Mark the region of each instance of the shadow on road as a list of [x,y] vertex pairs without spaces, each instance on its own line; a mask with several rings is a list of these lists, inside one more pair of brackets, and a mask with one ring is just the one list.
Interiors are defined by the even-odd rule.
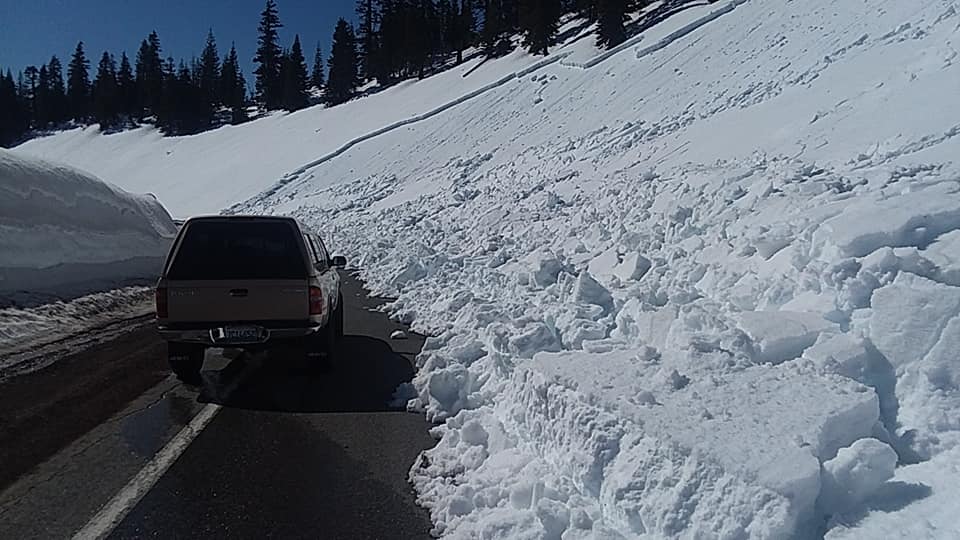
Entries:
[[393,393],[399,384],[413,380],[414,370],[409,359],[394,351],[390,344],[382,340],[366,336],[348,335],[343,338],[338,358],[332,368],[318,370],[284,353],[250,356],[241,354],[220,371],[204,371],[203,376],[204,382],[197,400],[240,409],[299,413],[372,412],[404,410],[389,406]]

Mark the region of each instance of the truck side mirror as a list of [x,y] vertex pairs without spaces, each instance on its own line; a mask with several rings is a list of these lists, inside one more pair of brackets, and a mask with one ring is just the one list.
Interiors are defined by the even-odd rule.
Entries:
[[332,259],[332,266],[339,268],[344,268],[347,263],[345,256],[333,256]]

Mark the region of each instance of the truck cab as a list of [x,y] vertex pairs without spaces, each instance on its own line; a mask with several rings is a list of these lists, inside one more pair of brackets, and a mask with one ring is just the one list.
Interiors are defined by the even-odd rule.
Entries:
[[212,216],[187,219],[172,245],[156,289],[157,324],[161,337],[167,341],[171,368],[183,381],[198,383],[205,350],[210,347],[238,348],[252,351],[282,347],[302,353],[311,362],[332,361],[343,330],[343,310],[338,269],[346,265],[344,257],[331,257],[320,236],[293,218],[265,216]]

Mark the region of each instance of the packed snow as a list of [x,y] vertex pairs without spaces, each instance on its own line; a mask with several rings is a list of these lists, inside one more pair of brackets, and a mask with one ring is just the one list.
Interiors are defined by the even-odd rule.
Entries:
[[89,174],[72,167],[26,156],[21,153],[0,150],[0,306],[14,304],[27,305],[58,297],[73,297],[93,291],[110,289],[119,284],[157,276],[168,246],[177,231],[169,215],[155,197],[148,195],[133,195],[108,184]]
[[[576,36],[543,62],[517,55],[483,64],[504,80],[438,112],[395,127],[388,91],[342,107],[262,120],[247,127],[145,146],[136,136],[73,133],[40,140],[25,149],[96,160],[110,143],[139,154],[166,144],[179,149],[137,181],[154,182],[194,166],[201,175],[224,165],[218,157],[198,162],[225,134],[245,128],[258,153],[228,143],[229,171],[216,173],[202,204],[231,203],[221,189],[229,176],[239,195],[265,188],[263,173],[272,173],[270,188],[230,211],[293,214],[319,229],[356,262],[375,293],[398,298],[388,306],[393,317],[428,335],[412,385],[399,388],[395,397],[437,422],[438,445],[415,462],[409,475],[440,536],[496,538],[879,538],[957,538],[956,511],[960,479],[960,203],[960,73],[952,41],[960,24],[954,1],[723,0],[685,5],[611,55],[598,53]],[[377,134],[336,152],[324,143],[308,158],[299,131],[278,128],[337,116],[340,109]],[[397,89],[409,96],[437,99],[432,79]],[[166,184],[174,201],[196,195],[176,181]]]
[[110,338],[117,332],[110,331],[110,325],[119,326],[118,330],[127,332],[131,320],[152,314],[154,309],[153,287],[126,287],[113,290],[91,294],[67,301],[56,301],[32,307],[9,307],[0,309],[0,380],[40,369],[54,362],[65,353],[71,353]]

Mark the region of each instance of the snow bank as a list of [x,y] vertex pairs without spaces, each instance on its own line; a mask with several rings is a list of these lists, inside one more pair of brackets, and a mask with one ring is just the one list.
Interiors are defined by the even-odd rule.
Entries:
[[28,303],[49,296],[73,296],[132,280],[156,277],[176,227],[166,211],[154,197],[129,194],[79,170],[0,149],[0,296],[6,302]]
[[[117,325],[122,332],[130,330],[124,323],[131,319],[152,314],[154,308],[153,287],[128,287],[88,295],[69,301],[56,301],[33,307],[11,307],[0,309],[0,381],[40,369],[59,359],[64,353],[74,351],[75,347],[88,346],[101,340],[107,339],[117,331],[109,325]],[[68,347],[64,347],[64,340],[73,338]],[[53,346],[60,350],[46,350]]]

